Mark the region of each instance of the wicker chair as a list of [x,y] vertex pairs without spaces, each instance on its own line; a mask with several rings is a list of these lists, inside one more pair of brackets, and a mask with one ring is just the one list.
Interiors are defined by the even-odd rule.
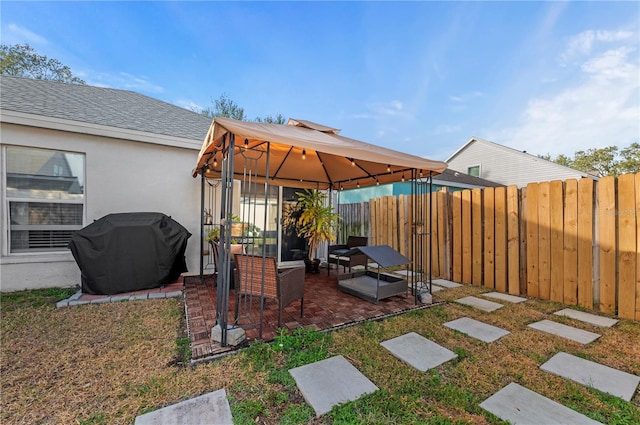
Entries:
[[[300,313],[303,317],[305,278],[305,268],[301,267],[288,269],[282,272],[278,272],[275,258],[267,257],[257,256],[245,254],[236,254],[237,271],[236,290],[236,300],[235,317],[237,322],[240,297],[249,295],[261,297],[261,307],[266,299],[274,299],[278,301],[278,327],[281,327],[282,309],[297,299],[301,300]],[[264,287],[263,282],[264,275]]]
[[[235,279],[236,263],[235,256],[239,253],[244,252],[243,246],[239,245],[232,245],[231,248],[230,275],[230,287],[232,290],[235,286]],[[215,241],[210,241],[211,249],[212,247],[214,261],[216,280],[216,286],[220,275],[219,272],[219,243]]]

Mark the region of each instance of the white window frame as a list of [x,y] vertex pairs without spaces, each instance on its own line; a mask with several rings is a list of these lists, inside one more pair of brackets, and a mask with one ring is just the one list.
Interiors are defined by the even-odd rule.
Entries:
[[467,168],[466,173],[471,176],[473,176],[472,174],[469,173],[469,169],[472,168],[477,167],[478,169],[478,176],[475,176],[474,177],[482,178],[482,165],[480,164],[474,164],[467,166]]
[[[86,175],[86,154],[83,152],[78,152],[59,149],[46,148],[35,146],[13,145],[1,145],[2,169],[1,178],[2,180],[1,195],[4,200],[2,208],[3,208],[4,224],[5,232],[3,232],[3,255],[15,257],[26,256],[31,256],[47,254],[68,254],[69,250],[65,247],[46,249],[47,248],[40,249],[36,248],[23,250],[16,252],[11,252],[11,231],[16,229],[16,227],[28,227],[33,230],[78,230],[85,226],[87,214]],[[83,187],[82,200],[72,199],[73,200],[63,199],[29,198],[9,196],[7,183],[8,157],[7,150],[13,148],[46,151],[69,154],[81,155],[83,159],[82,169],[83,177]],[[10,214],[10,205],[14,202],[56,204],[67,204],[82,205],[82,224],[74,225],[11,225]]]

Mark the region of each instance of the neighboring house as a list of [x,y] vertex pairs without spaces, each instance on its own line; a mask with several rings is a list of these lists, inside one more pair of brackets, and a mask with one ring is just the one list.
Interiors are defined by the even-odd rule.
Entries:
[[579,179],[585,177],[597,179],[596,176],[554,163],[530,154],[488,141],[476,138],[472,138],[446,160],[449,168],[474,176],[500,183],[504,185],[516,185],[522,188],[529,183],[554,180]]
[[189,270],[197,271],[199,266],[200,182],[190,175],[211,122],[211,118],[134,92],[50,81],[0,76],[0,152],[1,176],[0,196],[1,206],[0,287],[3,291],[80,284],[80,272],[67,246],[71,233],[109,213],[150,211],[167,214],[183,225],[192,233],[186,253]]
[[[364,202],[374,198],[386,196],[411,195],[411,182],[407,181],[395,183],[341,191],[337,199],[340,204],[344,204]],[[487,180],[450,169],[446,169],[444,172],[433,177],[432,186],[432,191],[438,191],[445,187],[451,192],[467,189],[471,189],[489,187],[502,187],[502,184]]]

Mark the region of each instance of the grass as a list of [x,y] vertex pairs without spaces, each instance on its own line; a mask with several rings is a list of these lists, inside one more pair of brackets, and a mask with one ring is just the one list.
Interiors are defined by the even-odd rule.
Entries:
[[[237,354],[212,362],[189,367],[189,344],[184,329],[183,304],[177,300],[150,300],[55,309],[55,303],[76,290],[53,289],[2,294],[0,383],[2,390],[1,424],[45,423],[131,424],[137,415],[225,387],[236,424],[500,424],[504,422],[479,407],[480,402],[513,381],[605,424],[640,424],[640,396],[637,392],[630,403],[539,370],[540,365],[560,350],[640,376],[640,323],[623,320],[613,328],[595,330],[603,336],[587,347],[527,328],[526,324],[546,318],[562,306],[556,303],[531,300],[523,304],[511,305],[489,314],[451,303],[328,333],[307,329],[280,332],[272,343],[256,342]],[[319,419],[303,399],[288,369],[341,354],[378,386],[381,390],[335,408]],[[393,357],[379,343],[407,332],[416,332],[457,353],[458,358],[422,374]],[[508,330],[512,333],[488,345],[441,325],[445,322],[467,316]],[[438,292],[438,297],[450,300],[483,291],[476,286]],[[561,321],[593,332],[592,327],[561,317]]]

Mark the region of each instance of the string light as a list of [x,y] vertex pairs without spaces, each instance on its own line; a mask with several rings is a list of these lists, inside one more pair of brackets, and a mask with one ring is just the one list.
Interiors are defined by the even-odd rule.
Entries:
[[405,176],[403,171],[402,178],[402,182],[406,181],[405,180]]
[[376,178],[376,185],[379,185],[379,181],[377,177]]
[[388,164],[386,169],[388,173],[389,172],[391,171],[390,166],[390,164]]
[[249,139],[245,138],[244,145],[244,149],[247,149],[248,147],[248,140]]
[[351,159],[351,166],[354,167],[355,167],[355,160],[353,159]]
[[214,156],[213,161],[213,167],[217,167],[218,165],[217,158],[218,157]]
[[304,148],[302,151],[302,160],[306,160],[306,151]]
[[360,188],[360,184],[358,180],[357,183],[357,188]]

